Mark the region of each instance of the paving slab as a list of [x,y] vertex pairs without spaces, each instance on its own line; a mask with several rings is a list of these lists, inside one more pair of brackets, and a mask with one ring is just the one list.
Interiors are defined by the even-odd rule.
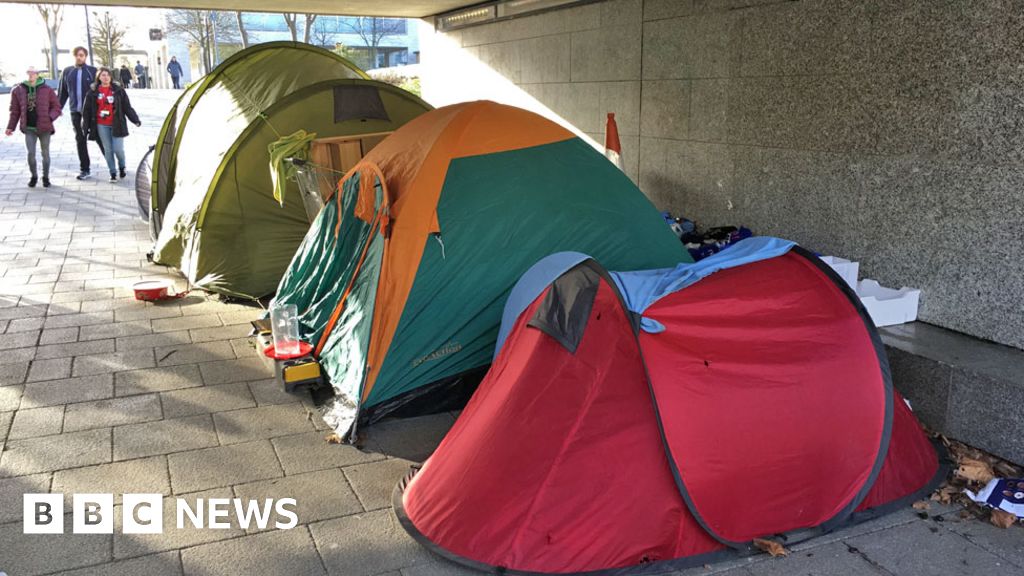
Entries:
[[125,425],[114,428],[113,437],[113,456],[116,461],[133,459],[148,456],[167,454],[215,446],[218,444],[212,420],[208,414],[190,417],[171,419],[145,423]]
[[305,407],[300,403],[266,406],[215,413],[213,418],[221,444],[234,444],[260,438],[272,438],[310,431],[314,429],[312,422],[307,418]]
[[153,350],[147,349],[119,352],[75,357],[73,372],[75,376],[81,376],[95,374],[104,374],[155,367]]
[[170,550],[177,550],[211,542],[238,537],[244,535],[244,531],[240,529],[232,514],[223,520],[229,523],[229,528],[208,528],[204,522],[204,528],[196,528],[187,516],[183,516],[182,528],[177,528],[178,501],[182,501],[192,510],[198,513],[201,505],[205,515],[209,498],[230,499],[234,497],[229,487],[189,494],[181,494],[163,499],[163,532],[156,534],[124,534],[122,528],[122,518],[123,510],[121,506],[116,506],[113,552],[115,558],[127,558],[143,556]]
[[70,514],[64,517],[65,534],[24,534],[21,521],[0,525],[0,568],[12,576],[33,576],[97,564],[111,560],[111,535],[99,534],[71,534],[72,520]]
[[191,340],[188,331],[177,331],[116,338],[116,350],[121,351],[138,349],[170,347],[190,344]]
[[258,405],[287,404],[301,401],[306,402],[311,401],[309,393],[305,388],[300,388],[292,393],[287,392],[282,384],[275,379],[271,378],[249,382],[249,387]]
[[[110,339],[103,340],[75,341],[61,343],[51,344],[44,346],[39,346],[37,350],[36,359],[64,358],[68,357],[107,353],[113,352],[115,348],[114,340]],[[74,330],[77,336],[78,327],[67,330]]]
[[204,315],[200,316],[181,316],[173,318],[163,318],[152,321],[153,332],[164,332],[186,330],[198,328],[205,328],[222,325],[221,320],[215,315]]
[[974,544],[1001,558],[1019,569],[1019,573],[1024,574],[1024,527],[1017,525],[1007,529],[1000,529],[988,523],[971,518],[967,520],[959,520],[953,515],[954,520],[943,523],[943,527],[962,536]]
[[0,412],[0,451],[2,451],[5,442],[8,436],[15,414],[14,412]]
[[234,324],[226,326],[221,326],[205,328],[195,328],[188,331],[193,342],[198,343],[211,341],[230,340],[238,338],[245,338],[253,328],[249,325],[243,324]]
[[95,566],[64,572],[61,576],[179,576],[183,574],[178,551],[174,551],[137,558],[116,561]]
[[129,493],[170,494],[170,486],[166,460],[164,456],[153,457],[56,471],[53,476],[51,492],[66,494],[66,507],[71,505],[70,495],[77,493],[113,493],[116,503],[120,503],[122,494]]
[[[322,520],[363,512],[363,508],[340,469],[329,469],[238,485],[234,487],[235,496],[244,500],[256,500],[261,502],[286,498],[294,498],[296,502],[295,510],[300,524],[306,524]],[[261,531],[253,524],[246,530],[251,533]],[[267,529],[273,529],[272,523]]]
[[747,567],[748,572],[761,576],[788,576],[796,574],[805,574],[819,576],[841,576],[852,574],[867,576],[888,576],[884,571],[875,566],[862,555],[844,544],[839,542],[799,552],[791,552],[787,558],[772,558],[758,555],[756,563]]
[[152,333],[152,328],[149,320],[140,320],[138,321],[131,321],[82,326],[80,330],[79,339],[83,341],[101,339],[111,339],[128,337],[148,334]]
[[23,495],[27,493],[48,493],[51,482],[51,474],[47,473],[31,475],[0,479],[0,524],[11,522],[22,522],[23,504]]
[[326,574],[312,539],[305,525],[294,529],[268,532],[191,548],[182,551],[181,558],[185,574],[200,576],[233,576],[245,574],[287,574],[291,576],[322,576]]
[[381,510],[310,524],[310,530],[330,575],[369,576],[437,561],[430,553],[411,538],[400,525],[390,510]]
[[385,460],[347,467],[343,470],[351,485],[366,510],[374,510],[390,508],[392,493],[399,481],[408,473],[413,462],[400,459]]
[[160,398],[157,394],[149,394],[112,398],[98,401],[69,404],[64,414],[64,431],[71,431],[101,427],[109,427],[133,423],[145,422],[162,419],[162,414]]
[[24,386],[20,385],[13,385],[9,386],[0,387],[0,411],[13,411],[17,409],[21,402]]
[[283,476],[283,472],[269,441],[265,440],[227,446],[223,446],[172,454],[168,459],[172,487],[175,493],[182,493]]
[[27,347],[35,346],[39,337],[39,330],[24,332],[13,334],[0,334],[0,350],[4,350]]
[[115,390],[117,396],[123,396],[195,387],[203,385],[198,367],[191,365],[181,365],[139,370],[117,373],[115,377]]
[[53,380],[67,378],[72,375],[72,358],[57,358],[46,360],[38,358],[38,353],[36,359],[31,363],[29,372],[26,381],[29,382]]
[[383,454],[362,451],[348,444],[333,444],[326,441],[324,432],[317,431],[275,438],[271,440],[286,474],[294,474],[330,468],[338,468],[378,461],[387,458]]
[[983,574],[990,576],[1020,574],[1020,568],[989,552],[960,535],[949,531],[940,526],[930,526],[925,522],[916,522],[898,530],[876,532],[844,541],[846,545],[852,547],[871,562],[896,576],[961,576],[965,574]]
[[157,365],[161,367],[210,362],[221,360],[234,359],[234,353],[229,343],[220,341],[197,344],[186,344],[170,346],[162,346],[155,349]]
[[26,377],[30,366],[30,362],[19,362],[8,364],[0,364],[0,387],[23,383]]
[[437,558],[432,562],[426,562],[403,568],[399,572],[393,573],[402,576],[469,576],[480,575],[479,571],[473,570],[445,560],[441,558]]
[[8,477],[25,475],[109,462],[111,445],[109,428],[19,440],[9,440],[0,458],[0,477]]
[[114,393],[113,376],[109,374],[96,375],[30,383],[26,383],[20,407],[24,409],[95,400],[113,397]]
[[64,411],[64,405],[19,410],[15,415],[7,437],[11,439],[18,439],[45,436],[53,434],[59,434],[62,430]]
[[242,381],[249,381],[263,379],[273,376],[272,372],[260,358],[254,358],[234,359],[234,352],[229,343],[220,342],[231,350],[232,360],[205,363],[200,365],[204,383],[210,385]]
[[203,386],[160,393],[165,418],[173,418],[197,414],[220,412],[245,408],[255,407],[255,403],[247,385],[243,383],[235,383],[213,386]]
[[39,344],[44,345],[66,343],[74,342],[78,340],[79,327],[69,327],[67,328],[44,329],[40,335]]

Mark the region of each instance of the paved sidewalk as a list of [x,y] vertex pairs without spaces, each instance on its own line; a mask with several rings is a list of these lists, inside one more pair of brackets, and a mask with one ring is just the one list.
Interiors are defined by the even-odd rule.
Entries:
[[[424,459],[455,420],[451,414],[383,423],[371,429],[366,452],[324,442],[325,428],[306,399],[277,390],[245,337],[258,310],[195,296],[159,306],[132,300],[130,285],[141,278],[177,277],[145,260],[150,244],[144,225],[138,221],[132,185],[135,165],[154,138],[174,92],[130,92],[145,124],[126,141],[130,168],[127,182],[75,181],[77,163],[69,121],[61,119],[54,142],[53,189],[27,189],[21,137],[0,141],[0,512],[0,570],[14,576],[51,574],[198,575],[358,575],[421,576],[470,573],[431,555],[405,535],[390,512],[390,493],[411,462]],[[795,547],[788,559],[754,557],[685,572],[689,574],[724,573],[735,576],[807,574],[832,575],[991,575],[1024,573],[1024,533],[1018,528],[1003,531],[977,521],[961,521],[955,510],[933,508],[926,520],[910,509]],[[167,507],[163,535],[70,535],[71,517],[67,517],[65,535],[22,535],[22,493],[145,492],[187,498],[298,498],[299,528],[285,531],[173,529],[174,509]],[[93,173],[106,172],[96,152]]]

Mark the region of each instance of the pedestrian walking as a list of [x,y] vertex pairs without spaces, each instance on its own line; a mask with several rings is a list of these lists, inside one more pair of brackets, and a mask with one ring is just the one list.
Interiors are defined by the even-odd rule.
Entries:
[[7,137],[12,135],[16,126],[25,136],[30,174],[29,187],[36,187],[38,177],[36,155],[37,142],[41,151],[42,159],[42,187],[49,187],[50,149],[50,138],[54,131],[53,123],[61,115],[62,111],[57,94],[44,80],[33,66],[27,69],[27,79],[15,87],[11,93],[10,114],[6,132]]
[[119,80],[123,88],[127,89],[131,86],[132,80],[132,74],[126,62],[124,62],[119,70]]
[[136,127],[141,126],[141,122],[136,112],[132,107],[127,92],[119,84],[113,81],[113,76],[109,68],[101,67],[98,72],[96,80],[86,98],[83,114],[88,126],[89,139],[101,141],[110,175],[110,181],[115,182],[126,177],[125,165],[124,139],[128,134],[127,122],[131,121]]
[[147,87],[147,79],[145,67],[137,59],[137,63],[134,69],[138,84],[137,85],[139,88],[144,89]]
[[86,48],[79,46],[73,49],[75,64],[64,69],[61,76],[59,90],[59,104],[61,109],[70,101],[71,120],[75,135],[78,156],[80,163],[80,172],[76,179],[84,180],[90,177],[90,161],[87,143],[87,135],[82,123],[82,111],[86,95],[96,76],[96,68],[86,64],[88,53]]
[[180,89],[180,79],[182,75],[182,69],[175,56],[172,56],[167,66],[167,70],[171,77],[172,83],[174,89]]

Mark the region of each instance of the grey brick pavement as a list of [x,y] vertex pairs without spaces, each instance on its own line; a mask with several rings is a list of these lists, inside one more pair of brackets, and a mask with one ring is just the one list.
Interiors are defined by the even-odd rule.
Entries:
[[[427,576],[470,573],[429,554],[402,532],[388,509],[391,490],[411,462],[426,457],[455,420],[451,414],[382,423],[371,429],[366,452],[324,442],[325,425],[310,413],[308,398],[289,395],[276,387],[245,338],[248,320],[257,315],[255,308],[219,302],[200,294],[158,305],[133,300],[130,285],[141,278],[180,277],[145,261],[150,244],[144,225],[138,222],[130,184],[74,180],[74,147],[68,122],[61,119],[54,142],[53,189],[26,188],[21,138],[0,140],[0,569],[12,576],[48,575],[298,574]],[[755,556],[685,573],[741,576],[787,574],[849,575],[1020,574],[1024,569],[1024,537],[1019,528],[1005,531],[946,512],[944,520],[922,519],[910,509],[797,546],[785,560]],[[117,510],[115,535],[22,535],[20,498],[24,492],[62,492],[125,492],[147,492],[181,497],[192,504],[199,498],[297,498],[300,527],[289,531],[231,528],[220,530],[174,529],[173,499],[165,499],[164,535],[123,535]],[[152,91],[133,95],[145,125],[127,140],[128,158],[134,164],[152,141],[173,93]]]

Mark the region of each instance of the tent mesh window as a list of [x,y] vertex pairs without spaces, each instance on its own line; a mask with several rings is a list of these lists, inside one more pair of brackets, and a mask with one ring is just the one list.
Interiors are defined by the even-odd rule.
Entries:
[[346,85],[334,87],[334,122],[338,123],[350,120],[362,120],[377,119],[386,121],[390,119],[377,88],[372,86]]

